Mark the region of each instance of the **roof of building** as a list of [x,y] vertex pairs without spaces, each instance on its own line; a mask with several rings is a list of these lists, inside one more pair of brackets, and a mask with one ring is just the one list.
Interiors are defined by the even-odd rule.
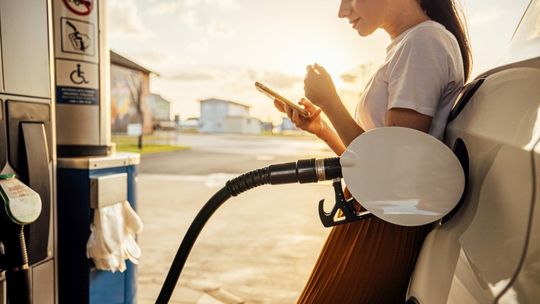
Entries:
[[172,103],[168,100],[164,98],[159,94],[153,93],[151,93],[150,96],[152,97],[156,100],[157,100],[171,104],[169,103]]
[[250,108],[251,106],[243,104],[242,103],[228,100],[216,98],[209,98],[207,99],[199,100],[200,103],[209,102],[221,102],[238,105],[243,107]]
[[150,74],[151,73],[156,75],[158,76],[160,75],[156,72],[146,68],[123,56],[111,50],[110,51],[110,60],[111,64],[112,64],[120,66],[139,71]]

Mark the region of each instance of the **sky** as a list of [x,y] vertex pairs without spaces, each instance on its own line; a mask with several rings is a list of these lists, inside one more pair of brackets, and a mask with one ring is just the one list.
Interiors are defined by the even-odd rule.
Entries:
[[[332,75],[340,96],[348,108],[352,111],[367,80],[384,59],[386,47],[391,40],[382,29],[367,37],[360,37],[345,20],[337,17],[340,0],[108,0],[109,22],[109,44],[111,49],[159,74],[150,79],[150,92],[159,94],[171,102],[171,113],[185,119],[199,116],[199,100],[210,98],[221,98],[249,105],[251,115],[266,121],[280,122],[282,115],[274,109],[271,100],[257,91],[253,85],[258,80],[294,102],[303,97],[303,80],[306,65],[316,63],[324,66]],[[466,17],[473,54],[473,76],[501,63],[512,34],[530,0],[458,0]]]

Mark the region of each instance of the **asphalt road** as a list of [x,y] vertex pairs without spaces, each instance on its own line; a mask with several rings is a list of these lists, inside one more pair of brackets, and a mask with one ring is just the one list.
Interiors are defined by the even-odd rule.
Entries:
[[167,136],[161,135],[163,143],[183,145],[192,147],[188,150],[176,152],[145,155],[140,167],[141,173],[164,174],[201,174],[224,173],[238,174],[271,164],[298,160],[303,158],[322,157],[330,157],[334,156],[325,144],[311,137],[285,137],[242,135],[214,135],[184,134],[180,133]]
[[[173,296],[171,303],[294,303],[307,279],[328,232],[320,223],[317,212],[317,201],[323,196],[333,201],[333,191],[331,185],[327,182],[317,184],[265,186],[251,190],[229,200],[211,218],[194,246]],[[276,163],[314,157],[328,157],[333,155],[323,144],[311,139],[292,137],[285,138],[230,135],[170,135],[166,142],[192,146],[189,150],[143,156],[139,170],[138,186],[139,196],[138,212],[145,223],[145,229],[138,238],[143,254],[139,266],[139,303],[154,303],[181,240],[189,225],[204,203],[230,179],[244,172]]]

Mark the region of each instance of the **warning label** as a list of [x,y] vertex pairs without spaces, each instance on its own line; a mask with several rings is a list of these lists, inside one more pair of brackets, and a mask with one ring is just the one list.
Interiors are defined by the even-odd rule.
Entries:
[[94,0],[53,0],[54,9],[55,47],[56,103],[61,104],[84,105],[99,105],[99,63],[98,24],[97,13],[94,9],[98,3]]
[[56,102],[59,104],[67,104],[90,105],[98,105],[99,101],[99,90],[93,89],[72,87],[56,86]]
[[62,52],[76,54],[80,54],[90,56],[94,56],[95,52],[95,28],[93,24],[85,21],[62,17],[61,20],[61,33],[62,31],[61,48]]
[[89,15],[92,11],[94,3],[94,1],[92,0],[63,0],[63,1],[66,6],[72,13],[83,16]]

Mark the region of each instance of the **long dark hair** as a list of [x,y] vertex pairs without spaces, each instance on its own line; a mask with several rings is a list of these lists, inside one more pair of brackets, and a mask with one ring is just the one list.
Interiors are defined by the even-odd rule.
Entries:
[[465,75],[464,76],[466,82],[470,75],[472,64],[471,52],[468,38],[465,26],[459,17],[459,13],[455,5],[454,0],[421,0],[420,3],[422,8],[431,19],[445,26],[447,30],[451,32],[457,39],[460,49],[462,57]]

